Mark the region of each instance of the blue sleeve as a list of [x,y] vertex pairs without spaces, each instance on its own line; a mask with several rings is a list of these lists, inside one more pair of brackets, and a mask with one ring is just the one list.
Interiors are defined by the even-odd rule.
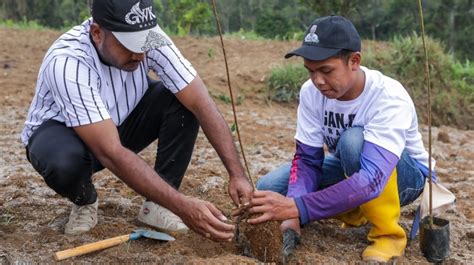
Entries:
[[295,201],[300,214],[300,220],[302,225],[308,222],[332,217],[344,212],[352,209],[379,196],[386,184],[392,172],[399,160],[397,156],[383,148],[370,142],[365,141],[360,161],[361,163],[361,169],[348,178],[338,183],[323,190],[315,191],[296,197]]

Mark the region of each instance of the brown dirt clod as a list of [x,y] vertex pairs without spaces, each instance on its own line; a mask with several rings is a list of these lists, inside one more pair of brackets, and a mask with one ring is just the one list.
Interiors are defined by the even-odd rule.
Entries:
[[[282,235],[280,229],[280,222],[276,221],[270,221],[256,225],[252,225],[244,221],[238,223],[239,234],[238,235],[238,241],[243,249],[244,255],[250,256],[266,263],[270,262],[273,263],[281,263]],[[251,214],[248,218],[252,218],[258,216],[255,214]]]
[[444,143],[449,143],[451,142],[450,139],[448,132],[444,131],[445,130],[440,130],[437,137],[438,141],[440,141]]

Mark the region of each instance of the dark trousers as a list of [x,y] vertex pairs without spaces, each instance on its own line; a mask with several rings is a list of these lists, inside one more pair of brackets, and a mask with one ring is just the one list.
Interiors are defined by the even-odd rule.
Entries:
[[[162,82],[150,81],[150,86],[146,93],[135,109],[117,129],[123,146],[137,153],[145,148],[155,140],[159,139],[154,169],[162,178],[175,188],[179,188],[185,172],[189,164],[199,128],[198,122],[194,115],[181,104],[172,93],[163,86]],[[43,177],[48,186],[77,205],[86,205],[96,201],[97,195],[91,178],[94,173],[104,168],[75,132],[73,128],[66,127],[64,123],[52,120],[44,122],[29,139],[26,156],[33,166]]]

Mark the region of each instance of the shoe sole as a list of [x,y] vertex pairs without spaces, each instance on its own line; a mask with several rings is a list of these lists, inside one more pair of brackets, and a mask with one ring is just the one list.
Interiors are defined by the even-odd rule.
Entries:
[[137,221],[136,219],[137,224],[155,229],[155,230],[169,234],[173,236],[174,235],[184,235],[188,233],[190,229],[188,228],[189,229],[171,230],[162,228],[154,226],[144,222],[137,219]]

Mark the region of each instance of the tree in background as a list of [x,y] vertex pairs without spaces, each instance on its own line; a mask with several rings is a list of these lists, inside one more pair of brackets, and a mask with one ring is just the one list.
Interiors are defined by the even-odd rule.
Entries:
[[198,35],[206,35],[212,33],[214,28],[213,25],[212,9],[207,0],[185,0],[159,1],[155,0],[155,7],[157,11],[157,15],[160,25],[167,29],[170,32],[180,35],[187,35],[191,33]]
[[251,29],[260,35],[267,38],[282,39],[292,39],[295,33],[301,31],[300,26],[306,25],[308,21],[301,21],[299,9],[296,1],[291,1],[279,0],[267,4],[271,5],[255,15],[256,19],[256,23],[255,27]]
[[[419,32],[419,22],[416,0],[338,0],[332,1],[314,0],[216,0],[224,33],[230,33],[239,31],[254,32],[267,38],[289,39],[294,38],[301,39],[302,33],[316,17],[334,14],[351,18],[363,39],[390,40],[398,36],[409,36],[414,32]],[[427,35],[444,42],[448,50],[460,59],[474,60],[474,36],[474,0],[424,0],[425,23]],[[0,0],[0,21],[9,20],[24,22],[33,21],[45,26],[55,28],[61,28],[81,23],[89,14],[89,3],[93,0]],[[189,34],[202,35],[216,35],[211,0],[153,0],[157,13],[160,25],[171,34],[185,35]]]
[[45,26],[55,28],[74,25],[80,23],[89,16],[89,12],[88,1],[82,0],[44,0],[40,1],[30,0],[2,0],[1,9],[2,19],[10,19],[16,21],[34,21]]
[[63,22],[63,26],[72,26],[82,22],[90,16],[90,1],[80,0],[62,0],[60,4],[60,10],[59,15]]
[[27,13],[27,1],[25,0],[3,0],[1,6],[2,10],[1,14],[3,19],[9,19],[17,21],[21,21],[28,17],[26,17]]
[[351,13],[355,11],[356,7],[363,5],[362,3],[367,1],[361,0],[357,1],[349,0],[329,1],[319,0],[297,0],[302,5],[310,8],[317,16],[321,16],[338,15],[346,17],[350,17]]
[[472,48],[474,45],[474,7],[473,0],[453,0],[451,1],[427,1],[427,10],[426,14],[428,23],[426,23],[426,30],[428,34],[442,41],[448,48],[450,53],[457,54],[459,58],[474,58],[474,51]]

